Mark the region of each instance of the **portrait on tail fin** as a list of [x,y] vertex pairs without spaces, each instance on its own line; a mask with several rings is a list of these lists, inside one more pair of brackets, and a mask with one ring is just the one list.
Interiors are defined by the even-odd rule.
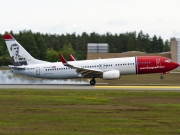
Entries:
[[10,49],[12,53],[12,57],[11,58],[14,66],[15,66],[27,65],[27,62],[25,57],[19,55],[19,48],[18,44],[15,43],[11,45],[10,48]]

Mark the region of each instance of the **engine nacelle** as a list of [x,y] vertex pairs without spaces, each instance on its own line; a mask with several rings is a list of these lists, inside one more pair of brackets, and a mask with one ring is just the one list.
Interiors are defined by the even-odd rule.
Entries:
[[111,79],[119,79],[120,77],[120,71],[116,70],[111,70],[113,71],[107,71],[103,73],[103,79],[108,79],[106,80]]

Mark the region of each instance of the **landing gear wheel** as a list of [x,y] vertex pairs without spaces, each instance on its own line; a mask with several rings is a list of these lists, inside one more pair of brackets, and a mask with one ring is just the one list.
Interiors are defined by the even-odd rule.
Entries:
[[164,78],[164,76],[160,76],[160,79],[163,80]]
[[90,85],[95,85],[96,83],[95,79],[93,79],[90,81]]

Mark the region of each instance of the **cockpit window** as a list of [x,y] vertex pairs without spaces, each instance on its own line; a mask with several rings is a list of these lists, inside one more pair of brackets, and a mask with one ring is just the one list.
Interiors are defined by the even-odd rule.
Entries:
[[166,60],[164,61],[170,63],[171,61],[171,59]]

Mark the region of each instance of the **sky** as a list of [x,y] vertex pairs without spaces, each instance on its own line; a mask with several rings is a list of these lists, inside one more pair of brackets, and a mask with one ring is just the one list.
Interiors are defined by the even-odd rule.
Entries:
[[83,32],[90,33],[95,32],[101,34],[105,34],[109,32],[113,34],[118,33],[132,32],[136,31],[137,33],[142,30],[144,34],[149,34],[151,38],[155,35],[159,37],[160,36],[165,40],[173,37],[180,38],[180,0],[0,0],[0,32],[2,35],[6,31],[8,32],[12,30],[15,33],[19,33],[19,31],[27,30],[31,30],[32,32],[36,32],[54,34],[65,34],[70,33],[82,34]]

